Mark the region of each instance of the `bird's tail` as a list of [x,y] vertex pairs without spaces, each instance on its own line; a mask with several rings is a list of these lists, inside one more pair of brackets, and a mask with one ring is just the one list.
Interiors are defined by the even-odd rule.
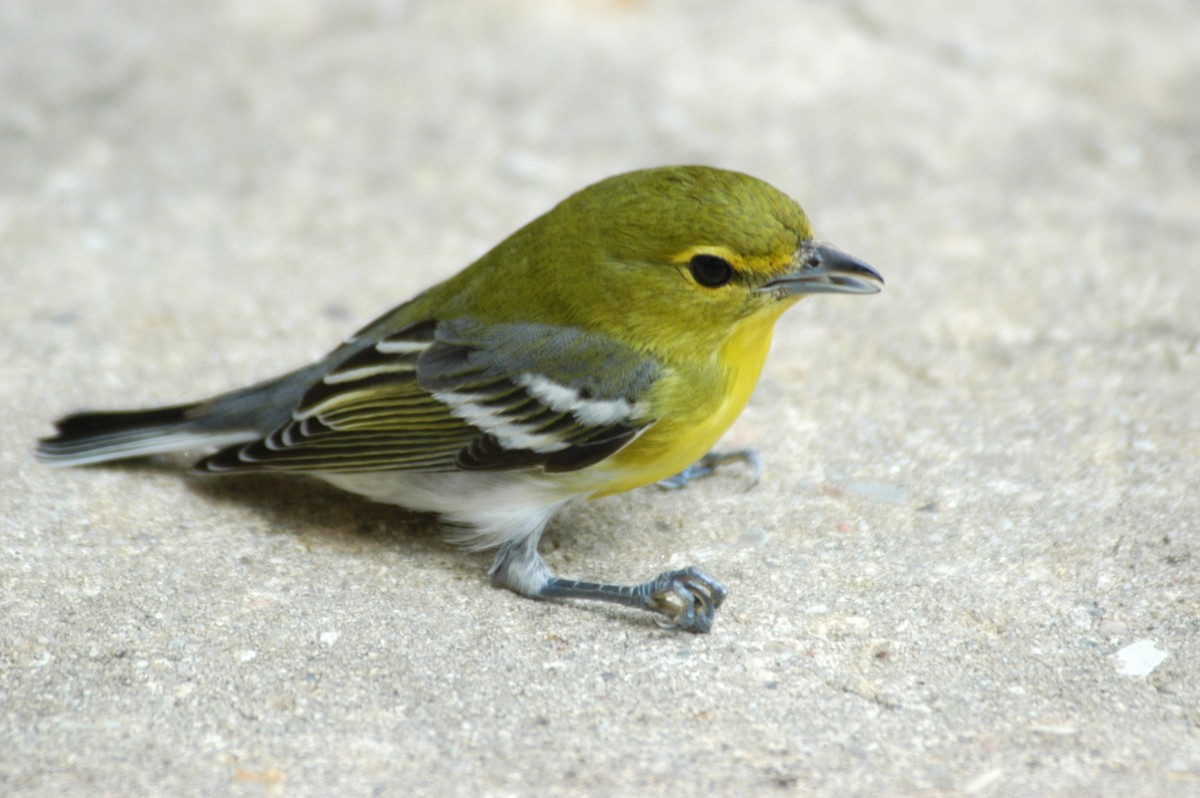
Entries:
[[57,434],[39,441],[35,455],[39,460],[51,466],[76,466],[157,454],[225,446],[254,440],[267,434],[287,421],[307,386],[318,377],[325,364],[320,363],[266,382],[199,402],[145,410],[86,412],[72,414],[56,421]]
[[205,423],[205,402],[153,409],[107,412],[82,412],[69,415],[56,421],[57,435],[39,441],[36,453],[39,460],[52,466],[75,466],[156,454],[217,446],[252,440],[258,436],[253,429],[208,429]]

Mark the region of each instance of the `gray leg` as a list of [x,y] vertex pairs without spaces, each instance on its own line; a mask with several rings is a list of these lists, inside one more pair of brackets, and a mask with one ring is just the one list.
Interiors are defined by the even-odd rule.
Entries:
[[659,488],[665,490],[677,490],[685,487],[688,482],[711,475],[721,465],[735,461],[741,461],[748,465],[751,471],[751,481],[747,489],[757,484],[762,470],[762,462],[756,451],[751,449],[724,452],[712,451],[679,473],[655,483]]
[[578,581],[554,577],[538,553],[536,535],[522,541],[504,545],[498,553],[491,570],[493,583],[533,598],[566,598],[604,601],[647,610],[663,616],[658,621],[662,627],[704,634],[710,630],[717,610],[726,596],[726,590],[720,582],[694,567],[664,573],[649,582],[636,585],[621,585]]

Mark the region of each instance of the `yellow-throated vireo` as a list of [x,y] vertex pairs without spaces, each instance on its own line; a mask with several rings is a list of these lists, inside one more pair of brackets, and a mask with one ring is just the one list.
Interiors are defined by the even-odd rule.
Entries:
[[883,281],[871,267],[815,239],[800,205],[769,185],[746,175],[708,167],[684,166],[634,171],[586,187],[513,234],[466,269],[387,313],[358,332],[319,362],[269,381],[199,402],[151,410],[77,413],[57,422],[57,436],[41,441],[38,456],[51,465],[77,465],[203,447],[217,449],[194,466],[202,475],[267,471],[304,473],[375,500],[442,516],[452,540],[476,550],[497,549],[491,572],[494,582],[530,597],[604,600],[655,611],[662,624],[694,632],[707,632],[726,592],[719,582],[695,567],[669,572],[641,585],[616,585],[554,577],[538,553],[538,541],[549,518],[576,500],[605,496],[666,479],[699,462],[743,409],[759,377],[778,316],[807,293],[876,293]]

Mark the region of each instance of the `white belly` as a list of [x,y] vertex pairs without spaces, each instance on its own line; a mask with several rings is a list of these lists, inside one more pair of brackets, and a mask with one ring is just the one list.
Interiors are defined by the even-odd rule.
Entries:
[[562,482],[536,472],[487,471],[414,472],[395,471],[351,473],[318,472],[313,475],[338,487],[382,503],[396,504],[414,511],[436,513],[452,526],[447,531],[451,540],[472,550],[485,550],[539,535],[552,516],[570,502],[586,493],[566,487]]

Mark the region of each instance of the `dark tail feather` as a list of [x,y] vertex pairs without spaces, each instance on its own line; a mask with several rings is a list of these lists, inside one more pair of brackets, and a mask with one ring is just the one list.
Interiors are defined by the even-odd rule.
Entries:
[[61,466],[81,465],[162,453],[225,445],[257,438],[260,434],[254,429],[204,430],[205,402],[142,411],[86,412],[69,415],[56,422],[57,436],[40,440],[36,453],[39,460],[50,465]]
[[267,382],[200,402],[146,410],[103,412],[80,412],[56,421],[57,435],[39,441],[36,453],[38,459],[51,466],[74,466],[162,453],[219,447],[256,440],[287,421],[304,391],[326,366],[319,363]]

